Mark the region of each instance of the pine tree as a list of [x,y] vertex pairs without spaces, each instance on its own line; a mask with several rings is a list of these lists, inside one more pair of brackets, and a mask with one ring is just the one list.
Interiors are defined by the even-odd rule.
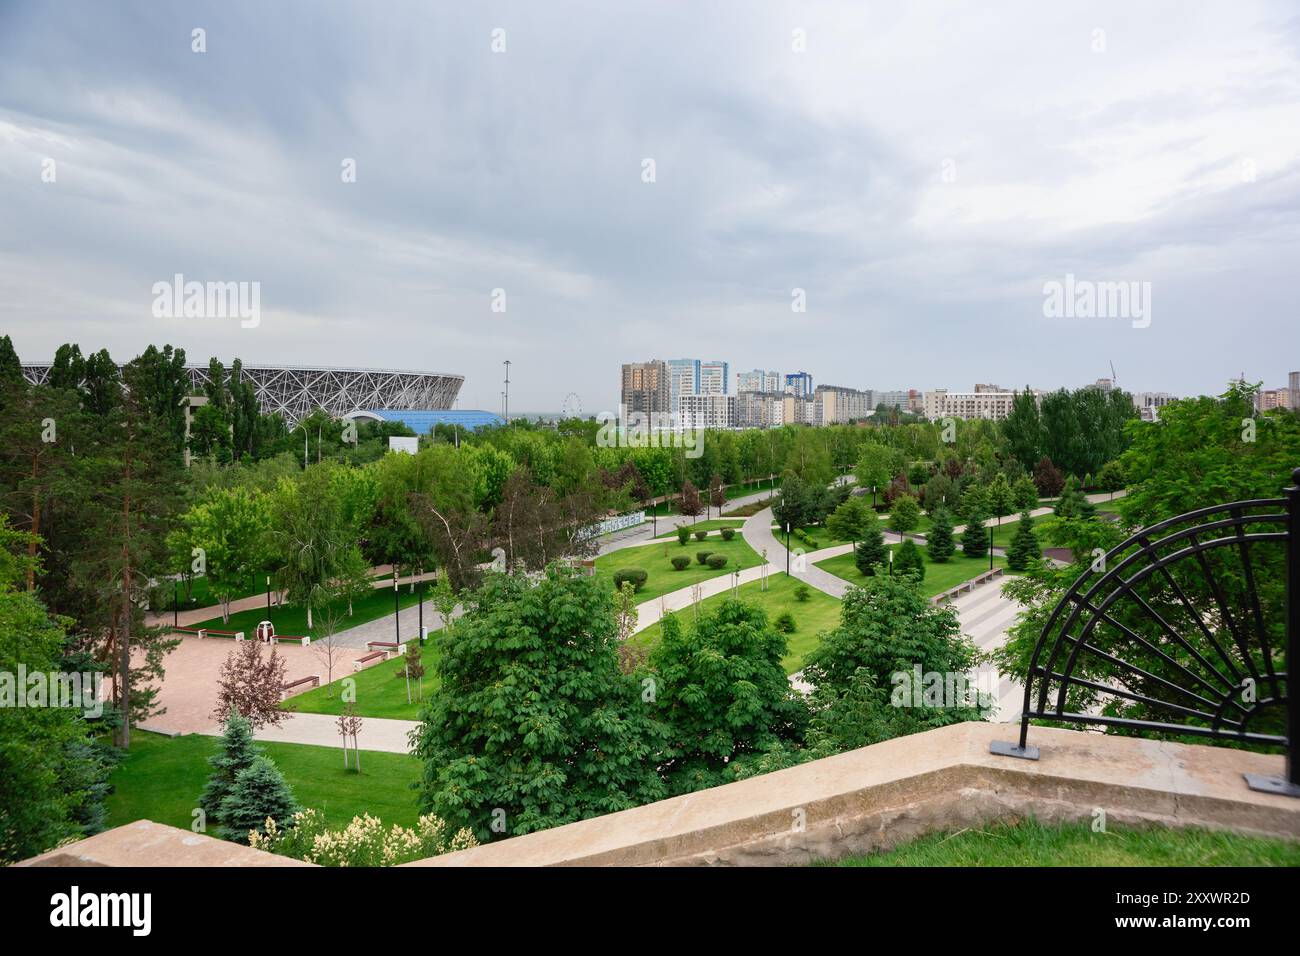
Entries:
[[878,523],[870,522],[863,530],[862,540],[858,543],[855,549],[855,563],[860,573],[866,576],[875,575],[875,566],[884,564],[887,560],[883,536]]
[[908,538],[896,550],[894,561],[894,574],[914,574],[918,581],[923,580],[925,576],[924,561],[920,550],[913,540]]
[[252,728],[249,720],[232,711],[225,722],[223,735],[218,745],[218,752],[208,760],[213,770],[199,799],[198,805],[212,823],[219,822],[222,802],[233,790],[238,773],[252,765],[260,753],[254,744]]
[[962,537],[962,551],[965,556],[973,558],[981,557],[987,554],[989,545],[987,531],[984,526],[984,516],[977,510],[968,517]]
[[1033,529],[1033,522],[1028,512],[1023,512],[1020,517],[1019,524],[1007,553],[1007,565],[1010,570],[1025,571],[1033,561],[1041,558],[1042,552]]
[[237,774],[233,788],[220,804],[221,829],[219,834],[222,838],[247,844],[249,831],[265,832],[265,822],[268,817],[283,825],[300,809],[289,786],[276,766],[269,758],[258,755],[251,764]]
[[932,562],[942,563],[950,560],[955,551],[955,545],[953,535],[954,524],[951,513],[945,508],[939,508],[932,516],[932,524],[931,529],[927,535],[927,544],[926,551],[929,558]]

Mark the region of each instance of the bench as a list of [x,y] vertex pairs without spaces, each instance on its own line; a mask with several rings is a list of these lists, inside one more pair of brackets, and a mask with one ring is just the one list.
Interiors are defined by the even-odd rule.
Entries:
[[378,660],[386,659],[387,655],[384,651],[376,651],[360,657],[353,662],[354,671],[360,671],[365,665]]
[[179,633],[193,635],[201,637],[203,636],[203,630],[201,629],[188,627],[174,627],[170,629],[174,633]]
[[931,603],[937,606],[949,603],[952,599],[970,592],[975,588],[1003,576],[1004,568],[996,568],[990,571],[986,571],[931,598]]
[[245,638],[244,632],[238,632],[208,629],[200,629],[197,631],[199,638],[212,637],[227,638],[242,642]]
[[276,643],[295,642],[302,646],[306,646],[310,644],[311,640],[310,636],[281,635],[277,634],[271,639]]
[[310,683],[313,688],[320,686],[320,679],[319,675],[311,675],[282,685],[282,696],[289,696],[294,689]]
[[394,642],[380,641],[369,641],[366,646],[372,650],[378,650],[386,655],[391,652],[402,654],[406,652],[405,645]]

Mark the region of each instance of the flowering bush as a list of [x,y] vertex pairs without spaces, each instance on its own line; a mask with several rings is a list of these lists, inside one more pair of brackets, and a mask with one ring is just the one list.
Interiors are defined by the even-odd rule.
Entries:
[[421,816],[415,829],[394,825],[385,830],[380,820],[368,814],[355,817],[345,829],[335,831],[328,829],[319,810],[309,809],[293,814],[289,826],[282,828],[271,817],[266,820],[265,835],[250,831],[250,847],[324,866],[345,867],[393,866],[432,856],[477,846],[477,841],[470,830],[462,829],[449,836],[445,822],[433,814]]

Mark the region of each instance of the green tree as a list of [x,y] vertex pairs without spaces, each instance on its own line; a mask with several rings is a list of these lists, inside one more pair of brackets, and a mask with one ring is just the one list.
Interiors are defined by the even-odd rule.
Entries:
[[850,496],[833,511],[826,519],[826,528],[835,539],[851,541],[855,544],[867,534],[869,529],[878,528],[878,520],[873,510],[868,507],[862,497]]
[[1080,489],[1078,480],[1071,475],[1066,481],[1059,497],[1054,507],[1054,514],[1060,518],[1088,520],[1096,515],[1096,506],[1090,502]]
[[[231,600],[248,587],[249,580],[268,563],[267,542],[270,514],[267,499],[246,487],[237,487],[210,490],[199,504],[189,510],[180,519],[184,527],[183,541],[191,547],[191,555],[200,565],[198,572],[206,576],[210,592],[221,605],[223,622],[229,622]],[[199,549],[199,555],[193,556],[193,549]]]
[[855,476],[859,484],[872,490],[873,498],[873,507],[877,502],[876,493],[887,485],[902,463],[902,457],[896,450],[885,445],[872,442],[864,445],[855,468]]
[[205,814],[208,827],[214,829],[220,824],[222,802],[233,792],[237,775],[251,765],[260,752],[254,743],[251,723],[247,719],[232,711],[223,725],[223,735],[218,743],[216,752],[208,761],[212,770],[198,801],[198,806]]
[[668,741],[660,766],[672,794],[684,793],[724,783],[733,777],[736,763],[785,741],[795,741],[801,738],[808,714],[802,698],[791,686],[782,663],[788,649],[785,635],[771,626],[761,608],[728,598],[716,611],[703,614],[685,629],[671,613],[663,621],[663,636],[649,658],[657,679],[658,712],[667,725]]
[[924,560],[920,550],[911,538],[905,540],[896,550],[893,565],[893,574],[910,574],[915,575],[918,581],[924,580],[925,574]]
[[266,834],[266,822],[269,818],[281,824],[289,820],[300,809],[291,789],[273,761],[260,755],[255,757],[249,766],[237,772],[231,792],[221,801],[219,812],[221,827],[218,835],[235,842],[248,844],[250,832]]
[[1034,510],[1038,505],[1038,490],[1032,479],[1027,475],[1023,475],[1012,484],[1013,507],[1022,511]]
[[555,564],[536,585],[520,574],[490,574],[473,598],[469,612],[457,622],[454,638],[443,630],[436,636],[438,687],[428,696],[420,725],[413,734],[414,752],[425,763],[418,796],[422,812],[434,812],[454,827],[469,826],[479,839],[526,833],[643,804],[665,796],[665,787],[655,768],[663,741],[663,728],[641,698],[641,684],[620,670],[612,591],[605,580],[574,574]]
[[932,515],[931,528],[926,537],[927,542],[926,551],[931,562],[942,563],[949,561],[955,552],[955,546],[953,534],[954,522],[951,513],[946,509],[940,509]]
[[1000,525],[1001,518],[1012,513],[1015,506],[1015,498],[1011,484],[1004,473],[998,473],[988,487],[988,500],[991,512]]
[[910,495],[902,495],[895,500],[891,509],[889,525],[890,529],[898,533],[901,541],[905,535],[916,528],[920,520],[920,508],[915,498]]
[[976,511],[968,515],[961,539],[962,552],[966,556],[972,558],[982,557],[988,553],[989,545],[989,536],[984,524],[984,515]]
[[282,481],[271,498],[270,537],[270,559],[278,586],[285,591],[289,600],[306,608],[308,630],[313,629],[313,610],[328,602],[332,582],[339,578],[346,565],[346,555],[355,542],[334,490],[331,471],[334,466],[324,464],[308,468],[297,480]]
[[1033,520],[1027,511],[1021,513],[1018,526],[1006,555],[1008,569],[1021,572],[1026,571],[1032,562],[1042,557],[1042,552],[1033,528]]
[[1006,442],[1009,455],[1021,463],[1026,470],[1032,469],[1040,455],[1044,440],[1042,420],[1039,411],[1038,399],[1027,385],[1024,390],[1015,394],[1010,412],[1001,424],[1001,430]]
[[866,576],[874,576],[876,567],[884,564],[887,560],[886,550],[883,536],[878,523],[865,527],[861,539],[855,547],[855,564],[860,573]]

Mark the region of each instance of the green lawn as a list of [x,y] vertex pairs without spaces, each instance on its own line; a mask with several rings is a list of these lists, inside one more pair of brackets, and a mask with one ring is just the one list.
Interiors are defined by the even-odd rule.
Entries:
[[923,837],[889,852],[828,862],[836,866],[926,867],[937,866],[982,867],[1039,867],[1062,866],[1084,867],[1217,866],[1300,866],[1300,842],[1263,838],[1200,829],[1134,828],[1112,826],[1105,832],[1093,832],[1089,823],[1049,826],[1030,820],[1013,825],[997,825]]
[[[360,774],[343,769],[341,748],[275,743],[258,743],[258,747],[278,765],[302,806],[319,809],[332,827],[343,827],[356,815],[368,812],[389,824],[414,825],[419,817],[412,785],[421,777],[421,763],[413,756],[362,750]],[[134,729],[131,748],[112,775],[113,792],[107,799],[108,827],[116,827],[142,818],[186,829],[192,827],[192,812],[211,770],[206,759],[214,753],[219,739],[195,734],[171,738]],[[359,739],[364,742],[364,726]]]
[[[812,538],[812,543],[805,542],[792,532],[789,541],[791,550],[802,548],[807,553],[836,545],[852,543],[846,540],[837,538],[826,528],[820,525],[807,525],[794,530],[803,532]],[[781,544],[785,545],[786,537],[784,530],[774,524],[772,530],[774,535]]]
[[[800,582],[780,572],[769,575],[767,591],[760,591],[760,582],[756,581],[743,585],[738,589],[740,598],[763,608],[770,622],[783,612],[789,611],[796,620],[797,630],[787,636],[789,654],[782,661],[788,674],[801,669],[805,657],[818,643],[820,634],[838,625],[841,601],[808,585],[809,596],[807,601],[801,602],[794,597],[794,589]],[[629,639],[635,644],[649,648],[658,642],[662,633],[661,625],[657,622]],[[702,608],[712,610],[732,594],[728,591],[702,601]],[[689,623],[694,612],[689,608],[676,612],[684,625]]]
[[671,538],[676,539],[676,525],[681,524],[693,533],[699,530],[711,531],[729,527],[736,529],[738,533],[744,522],[744,518],[722,518],[698,521],[692,524],[689,520],[684,521],[680,520],[675,521],[665,530],[661,530],[656,539]]
[[[921,513],[917,526],[910,530],[907,534],[924,534],[929,531],[932,526],[932,522],[929,514]],[[892,535],[895,541],[897,540],[897,533],[889,525],[891,516],[887,511],[879,516],[881,530],[886,534],[887,539]]]
[[[284,702],[284,709],[295,712],[337,715],[342,714],[344,705],[340,692],[342,679],[355,679],[355,710],[361,717],[418,720],[421,701],[415,697],[416,689],[412,686],[412,702],[408,704],[406,679],[399,674],[406,658],[400,656],[365,668],[359,672],[353,672],[349,666],[335,669],[335,679],[332,685],[324,685],[290,698]],[[434,645],[432,639],[423,647],[421,659],[426,671],[423,682],[426,695],[438,685],[433,672]]]
[[[308,635],[315,639],[321,636],[322,616],[318,610],[313,613],[314,626],[309,632],[306,622],[306,608],[295,605],[273,607],[270,611],[264,606],[231,614],[230,623],[223,623],[220,616],[192,626],[230,631],[242,631],[251,638],[259,621],[271,620],[278,634],[295,636]],[[344,605],[337,626],[340,631],[392,614],[394,609],[394,597],[391,587],[375,589],[371,594],[353,603],[353,616],[347,617]],[[420,592],[411,593],[407,584],[398,588],[401,607],[407,607],[418,603]],[[437,617],[432,605],[426,601],[426,612]]]
[[[922,593],[927,597],[936,595],[989,569],[989,558],[967,558],[959,549],[948,562],[937,564],[926,559],[926,575],[922,583]],[[854,553],[849,553],[816,562],[816,566],[853,584],[861,584],[866,579],[858,570],[854,562]],[[1005,558],[994,557],[994,567],[1005,567]],[[889,545],[890,550],[896,550],[898,544]],[[920,548],[924,557],[926,549]]]
[[[598,557],[595,562],[596,574],[612,581],[613,572],[623,568],[640,567],[648,572],[648,580],[637,596],[638,604],[655,599],[663,594],[683,588],[707,579],[760,564],[761,559],[738,533],[729,543],[718,537],[712,537],[701,543],[693,538],[685,546],[679,545],[675,539],[665,539],[637,547],[622,549]],[[717,571],[696,561],[696,553],[704,550],[728,556],[728,564]],[[674,570],[670,558],[682,554],[690,558],[691,564],[682,571]]]

